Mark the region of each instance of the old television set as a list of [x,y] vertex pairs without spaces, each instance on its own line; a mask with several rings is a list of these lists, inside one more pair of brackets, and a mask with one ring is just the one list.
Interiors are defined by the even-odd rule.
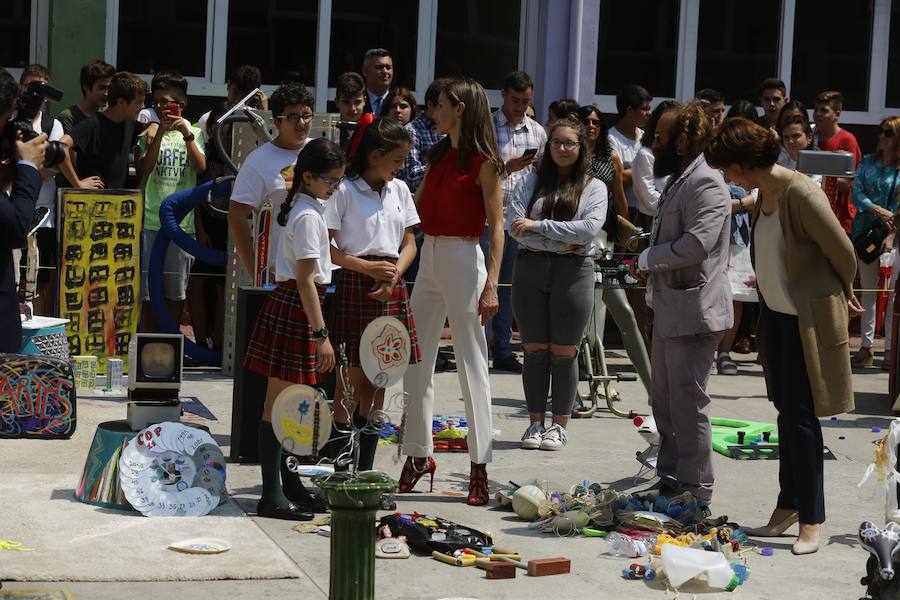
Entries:
[[184,339],[183,334],[157,334],[139,333],[129,342],[128,365],[128,398],[134,400],[178,400],[183,373]]

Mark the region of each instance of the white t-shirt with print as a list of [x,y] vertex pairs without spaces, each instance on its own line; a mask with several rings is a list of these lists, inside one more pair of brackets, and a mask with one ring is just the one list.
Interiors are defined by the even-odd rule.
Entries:
[[332,267],[328,229],[324,217],[325,208],[319,200],[302,193],[296,193],[286,224],[283,228],[275,222],[273,229],[283,229],[275,264],[275,281],[284,281],[296,278],[296,268],[298,260],[314,258],[316,262],[314,280],[316,284],[325,285],[330,284]]
[[325,208],[325,218],[328,228],[335,231],[334,240],[340,250],[351,256],[377,256],[398,258],[400,246],[406,229],[420,222],[412,196],[406,183],[396,178],[385,183],[380,194],[374,191],[362,178],[347,179],[332,196]]
[[[57,203],[57,186],[55,178],[53,175],[43,178],[35,208],[45,207],[49,210],[49,214],[48,218],[44,220],[42,227],[47,228],[55,227],[57,215],[56,207]],[[39,112],[32,123],[33,128],[36,133],[48,133],[48,141],[58,141],[63,137],[64,133],[62,125],[58,120],[54,119],[51,132],[42,132],[42,112]]]
[[255,212],[259,210],[267,199],[271,200],[273,209],[271,221],[267,265],[275,264],[279,238],[282,229],[276,221],[282,203],[285,199],[293,180],[293,167],[296,163],[299,150],[285,149],[269,142],[251,152],[239,170],[231,196],[231,201],[251,206]]
[[[632,163],[637,156],[642,146],[641,141],[643,134],[643,130],[637,129],[637,138],[633,140],[627,137],[615,127],[609,129],[607,135],[612,151],[618,154],[623,164],[623,168],[630,169]],[[625,191],[629,207],[639,207],[639,199],[633,190],[633,186],[629,186]]]

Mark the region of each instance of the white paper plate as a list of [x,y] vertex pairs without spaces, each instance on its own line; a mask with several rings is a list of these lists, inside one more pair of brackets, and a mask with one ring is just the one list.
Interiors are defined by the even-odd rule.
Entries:
[[364,330],[361,337],[359,351],[361,366],[366,376],[376,387],[386,388],[400,381],[409,365],[410,353],[410,338],[407,329],[399,320],[394,317],[385,316],[373,320]]
[[171,543],[167,548],[179,552],[194,554],[216,554],[228,551],[232,546],[228,541],[217,538],[194,538]]
[[299,456],[313,455],[314,442],[319,450],[326,444],[331,431],[332,416],[326,400],[319,392],[307,385],[295,384],[284,389],[275,400],[272,410],[272,426],[277,439],[281,442],[284,450]]

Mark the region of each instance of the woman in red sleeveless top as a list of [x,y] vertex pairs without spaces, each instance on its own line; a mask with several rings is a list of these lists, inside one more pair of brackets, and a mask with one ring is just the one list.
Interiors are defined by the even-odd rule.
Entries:
[[[497,286],[503,246],[502,199],[499,180],[502,167],[491,120],[490,108],[484,89],[474,80],[458,79],[449,82],[441,93],[434,115],[437,132],[447,136],[432,148],[425,178],[416,195],[416,203],[425,237],[411,303],[416,319],[422,362],[410,366],[404,378],[404,388],[409,397],[404,433],[403,452],[408,457],[400,479],[400,493],[409,492],[426,472],[432,479],[436,466],[432,457],[433,373],[442,328],[448,316],[453,333],[453,343],[469,429],[468,442],[471,464],[468,505],[485,505],[488,500],[486,464],[491,461],[491,402],[487,347],[483,326],[498,310]],[[487,220],[491,238],[487,267],[478,241]]]

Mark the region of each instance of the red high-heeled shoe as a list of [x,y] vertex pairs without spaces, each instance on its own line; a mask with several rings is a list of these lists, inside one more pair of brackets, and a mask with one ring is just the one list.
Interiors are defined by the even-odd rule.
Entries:
[[478,464],[473,462],[471,464],[469,488],[469,492],[467,500],[467,504],[471,506],[482,506],[488,503],[489,499],[488,492],[488,483],[485,464]]
[[417,483],[422,476],[426,474],[430,474],[430,483],[429,492],[433,492],[433,480],[436,467],[436,463],[432,457],[428,457],[426,463],[420,468],[416,466],[415,461],[412,457],[408,457],[402,470],[398,488],[398,493],[409,493]]

